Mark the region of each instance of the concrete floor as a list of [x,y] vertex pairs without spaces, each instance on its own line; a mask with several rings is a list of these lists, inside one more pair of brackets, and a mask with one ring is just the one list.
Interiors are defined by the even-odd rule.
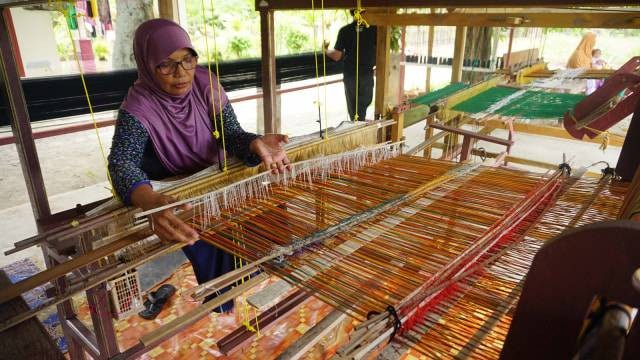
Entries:
[[[66,135],[37,140],[36,143],[52,211],[56,212],[73,207],[78,203],[89,203],[109,196],[104,162],[100,153],[94,129]],[[36,230],[19,162],[15,145],[0,146],[0,234],[0,251],[4,252],[13,247],[13,243],[36,234]],[[328,126],[335,126],[347,118],[342,83],[327,85],[326,98],[323,90],[312,89],[284,94],[281,99],[283,132],[292,136],[318,131],[316,100],[319,93],[321,103],[327,103]],[[512,155],[552,163],[560,163],[564,152],[570,158],[574,157],[574,167],[585,166],[604,159],[614,167],[621,149],[612,147],[602,152],[596,144],[538,136],[518,134]],[[256,101],[247,101],[233,104],[239,120],[247,131],[256,131]],[[11,256],[0,255],[0,267],[24,257],[30,257],[36,262],[42,264],[40,249],[35,247]],[[409,148],[415,146],[424,139],[424,123],[419,123],[404,130]],[[99,129],[106,155],[110,146],[113,127]],[[498,146],[478,143],[488,151],[503,151]],[[491,135],[506,138],[506,131],[497,130]],[[368,118],[373,118],[373,105],[368,111]],[[420,74],[407,74],[407,78],[418,78]],[[49,126],[52,124],[41,124],[37,126]],[[230,97],[242,95],[234,93]]]

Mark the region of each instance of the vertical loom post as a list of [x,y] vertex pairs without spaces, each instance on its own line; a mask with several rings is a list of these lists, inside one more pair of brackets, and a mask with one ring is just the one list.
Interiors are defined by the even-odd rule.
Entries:
[[638,155],[640,152],[640,102],[639,100],[629,126],[616,168],[616,174],[622,177],[622,180],[631,181],[636,171],[640,166],[640,158]]
[[466,39],[466,26],[457,26],[455,34],[455,42],[453,62],[452,68],[451,83],[457,83],[462,81],[462,72]]
[[178,2],[175,0],[158,0],[158,9],[159,17],[162,18],[171,20],[177,23],[180,23],[180,18],[179,13]]
[[[427,51],[428,64],[433,55],[433,49],[435,33],[435,27],[430,25],[428,30]],[[426,75],[425,92],[431,92],[431,67],[428,65],[426,69]],[[431,8],[429,13],[434,14],[435,12],[435,8]]]
[[515,31],[513,27],[510,28],[509,37],[508,50],[506,59],[503,59],[503,67],[504,69],[508,69],[511,64],[511,60],[512,48],[514,36],[514,31]]
[[263,104],[264,122],[264,128],[265,134],[272,133],[279,133],[281,130],[281,125],[276,116],[276,84],[275,59],[274,18],[274,12],[268,8],[260,8],[261,39],[262,77]]
[[16,140],[16,145],[29,197],[36,222],[42,220],[51,215],[51,213],[38,156],[31,128],[29,115],[18,72],[18,63],[14,56],[13,45],[10,34],[10,8],[0,8],[0,60],[1,72],[0,72],[3,95],[9,108],[9,115],[12,131]]
[[397,107],[394,111],[392,115],[395,122],[392,126],[391,133],[391,141],[396,142],[401,141],[403,137],[404,121],[404,109]]
[[[425,141],[430,141],[433,136],[433,129],[431,126],[435,119],[435,114],[432,114],[427,117],[427,128],[425,134]],[[432,151],[432,146],[430,145],[424,149],[423,153],[423,157],[429,159],[431,159]]]

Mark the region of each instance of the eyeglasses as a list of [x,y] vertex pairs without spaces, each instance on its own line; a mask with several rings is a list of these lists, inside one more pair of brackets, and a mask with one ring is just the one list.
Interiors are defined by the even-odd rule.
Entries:
[[157,67],[161,74],[166,75],[174,74],[180,64],[185,71],[194,69],[197,63],[197,57],[192,55],[188,55],[180,61],[174,61],[168,60],[160,63]]

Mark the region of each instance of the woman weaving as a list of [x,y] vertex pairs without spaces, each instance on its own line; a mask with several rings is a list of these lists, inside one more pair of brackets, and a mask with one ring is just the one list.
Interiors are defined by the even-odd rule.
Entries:
[[[131,205],[147,210],[175,202],[173,198],[155,191],[149,181],[179,175],[188,175],[220,162],[224,151],[214,136],[214,129],[223,129],[227,154],[237,157],[248,166],[255,166],[262,162],[275,172],[284,172],[289,163],[281,144],[287,142],[286,135],[274,134],[260,136],[246,132],[240,127],[233,109],[225,93],[218,84],[217,78],[206,69],[197,66],[197,55],[185,30],[173,22],[163,19],[154,19],[141,24],[135,34],[133,48],[139,77],[131,87],[119,111],[109,161],[109,169],[115,190],[126,205]],[[161,239],[189,243],[182,249],[192,264],[198,282],[203,283],[232,270],[234,266],[233,256],[203,241],[198,240],[198,233],[174,215],[173,209],[156,213],[152,219],[155,232]],[[224,311],[229,311],[233,305],[230,301],[222,307]],[[215,88],[212,96],[210,84]]]

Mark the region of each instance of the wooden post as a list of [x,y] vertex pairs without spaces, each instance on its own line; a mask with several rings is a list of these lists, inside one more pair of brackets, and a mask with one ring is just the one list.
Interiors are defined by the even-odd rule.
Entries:
[[[428,34],[427,53],[427,59],[430,59],[433,55],[433,49],[435,33],[435,26],[429,26]],[[426,77],[425,90],[427,93],[431,91],[431,69],[430,64],[427,64],[426,73]],[[431,9],[431,12],[434,13],[434,9]]]
[[467,161],[471,155],[472,145],[472,140],[470,136],[464,136],[463,139],[462,148],[460,157],[460,161],[462,163]]
[[177,23],[180,23],[179,11],[178,6],[178,2],[175,0],[158,0],[158,7],[159,17],[165,19],[171,20]]
[[515,28],[511,27],[510,30],[508,48],[507,56],[503,63],[503,67],[504,69],[508,69],[510,65],[511,61],[511,57],[513,41]]
[[456,83],[461,82],[462,78],[462,72],[464,57],[466,37],[466,26],[457,26],[455,36],[455,44],[453,62],[452,70],[451,83]]
[[279,133],[281,130],[281,125],[276,116],[276,79],[274,25],[274,11],[264,8],[260,8],[261,30],[261,44],[262,76],[263,105],[264,123],[264,128],[265,134],[272,133]]
[[392,125],[391,134],[391,142],[397,142],[403,139],[404,120],[404,111],[400,110],[394,110],[393,115],[393,119],[395,120],[395,124]]
[[401,32],[401,48],[399,70],[399,84],[397,101],[400,105],[404,100],[404,90],[405,70],[405,66],[406,56],[405,52],[406,48],[406,26],[403,26]]
[[385,99],[387,91],[387,81],[389,72],[388,71],[387,66],[390,60],[390,28],[386,26],[378,26],[377,30],[376,61],[376,78],[375,111],[375,119],[380,116],[384,118],[386,115],[386,108]]
[[[432,114],[427,117],[427,128],[425,134],[425,141],[430,140],[433,135],[434,130],[431,126],[435,119],[434,120],[435,115]],[[432,146],[427,146],[423,151],[423,157],[429,159],[431,159],[432,153]]]
[[18,71],[18,65],[14,56],[15,52],[13,48],[15,44],[11,41],[10,30],[10,8],[2,8],[0,14],[0,70],[0,82],[4,98],[8,108],[8,113],[11,124],[12,131],[16,140],[16,146],[35,220],[40,221],[51,215],[50,209],[36,147],[34,141],[27,107]]

